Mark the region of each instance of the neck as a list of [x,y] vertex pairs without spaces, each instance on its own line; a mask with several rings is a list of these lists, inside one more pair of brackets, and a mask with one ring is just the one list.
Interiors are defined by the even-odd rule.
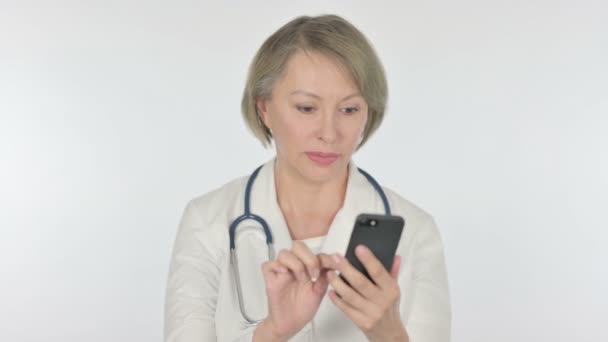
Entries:
[[284,164],[277,158],[275,162],[275,184],[278,204],[286,220],[293,239],[303,239],[327,234],[330,225],[338,210],[343,206],[348,178],[348,167],[339,176],[327,182],[321,183],[315,183],[305,179],[295,170]]

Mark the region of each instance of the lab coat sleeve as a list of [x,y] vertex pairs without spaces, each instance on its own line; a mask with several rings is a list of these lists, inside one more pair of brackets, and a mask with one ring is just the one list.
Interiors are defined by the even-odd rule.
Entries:
[[218,287],[220,272],[218,262],[218,255],[215,255],[214,250],[204,238],[210,228],[199,214],[192,200],[186,207],[180,222],[173,248],[168,277],[165,302],[164,333],[165,342],[187,342],[216,341],[215,322],[215,309],[217,301]]
[[[406,329],[410,338],[410,342],[446,342],[450,341],[451,317],[451,311],[447,275],[442,242],[437,227],[433,218],[428,216],[414,237],[410,257],[413,258],[413,268],[412,281],[413,291],[408,291],[412,297],[409,309],[402,306],[402,313],[409,311],[406,320]],[[402,305],[406,302],[402,299]]]

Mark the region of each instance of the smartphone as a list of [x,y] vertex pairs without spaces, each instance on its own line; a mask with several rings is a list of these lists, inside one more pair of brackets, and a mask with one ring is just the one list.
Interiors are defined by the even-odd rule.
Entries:
[[[405,223],[404,219],[400,216],[381,215],[371,214],[361,214],[357,216],[345,257],[352,265],[374,283],[370,276],[363,265],[355,255],[355,247],[362,244],[368,247],[384,266],[388,272],[390,272]],[[347,284],[349,283],[342,277]]]

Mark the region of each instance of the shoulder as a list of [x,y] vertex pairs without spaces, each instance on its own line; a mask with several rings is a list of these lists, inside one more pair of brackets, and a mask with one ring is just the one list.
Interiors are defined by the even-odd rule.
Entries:
[[248,177],[244,176],[232,180],[208,192],[197,196],[191,199],[187,204],[186,210],[192,211],[203,221],[208,224],[223,222],[227,221],[229,217],[232,217],[231,213],[239,208],[241,208],[244,194],[244,190]]
[[228,246],[228,229],[234,210],[240,210],[235,206],[242,206],[240,194],[243,190],[246,177],[240,177],[208,192],[195,197],[188,201],[183,212],[179,225],[174,247],[175,253],[183,255],[197,255],[204,253],[216,260],[220,260],[225,254],[224,246]]
[[386,187],[382,187],[391,205],[391,208],[394,215],[399,215],[403,216],[407,220],[413,220],[419,223],[427,223],[434,220],[433,216],[428,212],[419,206],[410,201],[391,189]]

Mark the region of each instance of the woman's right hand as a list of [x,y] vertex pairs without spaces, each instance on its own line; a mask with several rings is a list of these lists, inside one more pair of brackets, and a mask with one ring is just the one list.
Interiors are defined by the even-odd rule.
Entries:
[[286,341],[298,332],[314,317],[327,290],[328,284],[327,271],[321,269],[321,264],[318,257],[312,253],[308,247],[300,241],[295,241],[291,250],[281,250],[275,260],[265,262],[262,266],[268,300],[268,316],[258,327],[254,335],[254,341],[261,340],[267,341],[271,340]]

